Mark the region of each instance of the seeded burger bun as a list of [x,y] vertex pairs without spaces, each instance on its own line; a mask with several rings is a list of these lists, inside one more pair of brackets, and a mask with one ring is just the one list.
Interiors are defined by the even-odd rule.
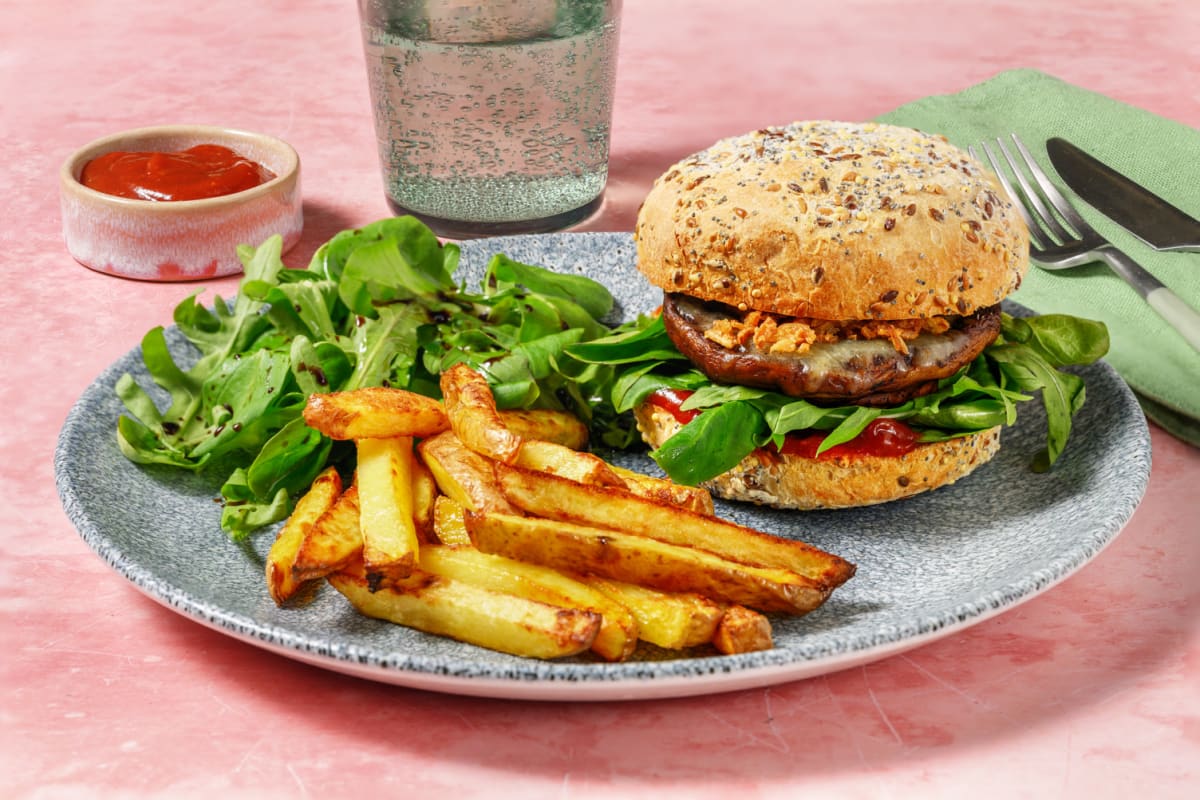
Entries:
[[[664,290],[663,319],[671,339],[713,382],[764,387],[823,405],[894,406],[926,393],[972,360],[999,334],[1001,300],[1018,287],[1028,266],[1028,231],[1000,187],[977,160],[940,137],[894,126],[813,121],[766,129],[721,141],[671,167],[656,182],[640,209],[636,229],[638,267],[651,283]],[[998,428],[971,436],[921,445],[902,457],[865,455],[812,458],[759,451],[708,484],[720,496],[790,508],[832,508],[883,502],[954,482],[991,458],[1000,445]],[[635,411],[645,440],[656,448],[680,426],[670,414],[645,403]]]

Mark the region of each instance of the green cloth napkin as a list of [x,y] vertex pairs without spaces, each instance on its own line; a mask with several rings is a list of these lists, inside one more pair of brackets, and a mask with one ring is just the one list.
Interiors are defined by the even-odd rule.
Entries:
[[[1058,178],[1046,155],[1045,141],[1054,135],[1067,139],[1194,216],[1200,217],[1200,131],[1067,83],[1041,72],[1024,69],[1004,72],[987,81],[954,94],[933,96],[910,103],[880,117],[880,121],[942,134],[962,148],[1016,132],[1052,179]],[[1200,356],[1128,286],[1104,265],[1096,264],[1053,273],[1033,267],[1012,299],[1039,313],[1061,312],[1106,322],[1112,344],[1106,359],[1136,392],[1148,417],[1177,437],[1200,447]],[[1165,253],[1155,251],[1067,190],[1063,191],[1089,223],[1194,307],[1200,308],[1200,253]]]

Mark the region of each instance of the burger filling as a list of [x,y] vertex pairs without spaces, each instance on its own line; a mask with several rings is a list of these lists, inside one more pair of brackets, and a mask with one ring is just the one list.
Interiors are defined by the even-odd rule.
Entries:
[[782,317],[753,311],[744,313],[726,305],[703,301],[684,294],[667,293],[663,302],[663,323],[674,345],[713,381],[765,388],[808,400],[890,407],[933,390],[940,379],[952,375],[979,355],[999,334],[1001,315],[998,304],[967,316],[948,316],[902,320],[869,320],[840,322]]

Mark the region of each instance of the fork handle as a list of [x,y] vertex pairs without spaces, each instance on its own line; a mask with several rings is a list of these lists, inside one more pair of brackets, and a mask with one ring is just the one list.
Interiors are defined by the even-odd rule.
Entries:
[[1125,253],[1114,247],[1106,247],[1096,251],[1115,271],[1144,297],[1151,308],[1173,327],[1195,350],[1200,351],[1200,313]]

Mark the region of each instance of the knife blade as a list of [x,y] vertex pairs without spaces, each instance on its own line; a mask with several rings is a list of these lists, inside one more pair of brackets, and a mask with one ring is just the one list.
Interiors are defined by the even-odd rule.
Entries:
[[1056,137],[1046,140],[1047,151],[1052,163],[1065,183],[1085,201],[1152,247],[1158,250],[1187,251],[1200,252],[1200,221],[1066,140]]

